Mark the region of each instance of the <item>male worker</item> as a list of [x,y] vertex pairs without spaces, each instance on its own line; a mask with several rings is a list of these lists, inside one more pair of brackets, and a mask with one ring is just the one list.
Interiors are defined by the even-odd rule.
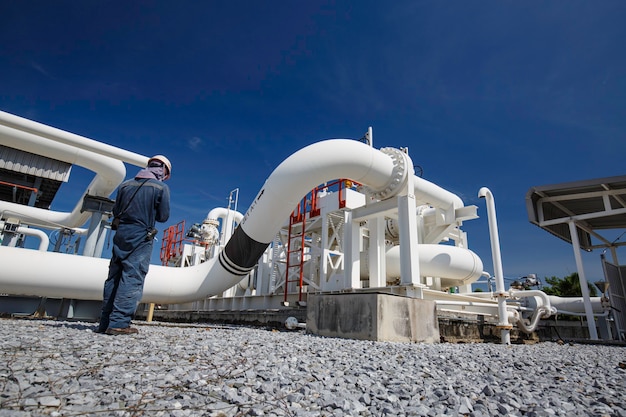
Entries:
[[142,297],[145,277],[148,272],[155,234],[155,221],[164,222],[168,220],[170,213],[170,195],[169,188],[164,182],[171,176],[171,164],[165,156],[158,155],[149,159],[147,167],[139,171],[135,178],[125,181],[120,185],[113,209],[114,220],[111,227],[116,230],[108,275],[104,285],[102,309],[99,326],[96,332],[111,335],[123,335],[139,333],[137,329],[130,326],[131,319]]

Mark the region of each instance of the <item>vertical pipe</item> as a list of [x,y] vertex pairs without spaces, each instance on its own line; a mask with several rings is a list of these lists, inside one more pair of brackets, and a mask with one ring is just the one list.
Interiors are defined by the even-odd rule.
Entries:
[[580,244],[579,242],[576,224],[573,220],[568,220],[571,240],[577,267],[583,300],[584,308],[588,326],[589,334],[591,340],[598,340],[598,336],[594,317],[590,299],[589,291],[583,265],[582,258],[580,252]]
[[496,282],[496,294],[498,302],[498,313],[499,319],[498,326],[501,330],[501,341],[503,344],[510,345],[510,331],[512,327],[508,321],[508,316],[506,306],[506,299],[507,295],[505,291],[498,230],[495,206],[494,198],[490,190],[483,186],[479,191],[478,197],[486,199],[486,203],[488,216],[493,263]]

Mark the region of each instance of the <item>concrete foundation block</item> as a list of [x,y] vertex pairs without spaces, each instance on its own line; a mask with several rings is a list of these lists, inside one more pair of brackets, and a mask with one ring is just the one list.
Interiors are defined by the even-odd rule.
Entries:
[[344,293],[342,294],[309,294],[306,325],[307,333],[323,336],[362,340],[383,341],[436,343],[440,341],[439,329],[435,303],[432,301],[380,293]]

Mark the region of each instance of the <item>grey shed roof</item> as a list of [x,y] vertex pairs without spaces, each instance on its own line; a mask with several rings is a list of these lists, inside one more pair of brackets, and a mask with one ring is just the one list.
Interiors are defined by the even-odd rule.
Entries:
[[9,147],[0,144],[0,169],[3,169],[37,177],[64,182],[68,181],[71,169],[71,164]]
[[0,145],[0,200],[29,205],[41,208],[49,208],[61,184],[68,181],[72,165],[71,164],[2,145]]
[[568,221],[573,220],[577,227],[581,249],[589,251],[595,249],[613,246],[624,246],[626,242],[615,242],[603,234],[609,230],[626,229],[626,176],[619,176],[533,187],[526,193],[526,202],[529,221],[545,230],[566,241],[572,243]]

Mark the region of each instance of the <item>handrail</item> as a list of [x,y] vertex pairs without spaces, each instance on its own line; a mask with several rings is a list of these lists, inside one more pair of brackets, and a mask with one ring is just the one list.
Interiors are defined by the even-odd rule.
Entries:
[[2,181],[0,181],[0,184],[5,185],[11,186],[23,189],[29,190],[36,193],[39,191],[38,188],[26,186],[18,184]]

